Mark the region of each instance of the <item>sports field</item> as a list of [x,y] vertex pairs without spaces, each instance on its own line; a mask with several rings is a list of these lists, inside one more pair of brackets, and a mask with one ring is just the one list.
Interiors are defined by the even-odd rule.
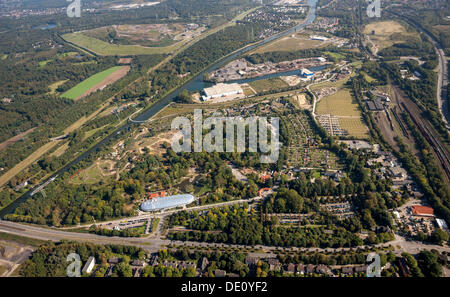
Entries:
[[120,67],[122,66],[115,66],[94,75],[85,80],[69,90],[63,94],[62,93],[62,97],[75,100],[87,92],[92,88],[98,84],[99,84],[115,72],[122,68]]

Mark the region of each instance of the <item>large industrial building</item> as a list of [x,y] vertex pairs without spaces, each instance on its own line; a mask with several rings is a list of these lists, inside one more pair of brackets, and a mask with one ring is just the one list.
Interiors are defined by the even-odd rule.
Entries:
[[207,101],[211,99],[223,97],[240,94],[243,94],[243,91],[239,84],[235,83],[229,84],[219,83],[209,88],[205,88],[204,91],[205,95],[202,97],[204,101]]
[[309,70],[305,68],[302,68],[300,72],[301,76],[306,78],[310,78],[314,77],[314,73]]
[[146,212],[150,212],[173,208],[186,205],[192,203],[195,199],[193,195],[187,194],[180,194],[182,195],[167,196],[154,198],[146,201],[141,204],[141,210]]

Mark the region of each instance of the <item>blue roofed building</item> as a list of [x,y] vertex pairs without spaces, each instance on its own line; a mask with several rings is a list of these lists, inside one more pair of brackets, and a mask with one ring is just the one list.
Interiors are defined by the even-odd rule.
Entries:
[[141,204],[141,210],[147,212],[157,211],[167,209],[183,206],[192,203],[195,199],[193,195],[187,194],[183,194],[179,195],[176,195],[163,197],[159,197],[151,199],[146,201]]

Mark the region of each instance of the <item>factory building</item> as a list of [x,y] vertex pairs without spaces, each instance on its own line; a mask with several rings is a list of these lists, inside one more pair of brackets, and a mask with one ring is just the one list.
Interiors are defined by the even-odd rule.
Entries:
[[300,72],[301,76],[305,78],[312,78],[314,75],[314,73],[309,70],[305,68],[302,68]]
[[229,96],[234,95],[243,94],[243,91],[239,84],[235,83],[229,84],[219,83],[209,88],[205,88],[204,90],[204,94],[202,97],[204,101],[207,101],[211,99]]

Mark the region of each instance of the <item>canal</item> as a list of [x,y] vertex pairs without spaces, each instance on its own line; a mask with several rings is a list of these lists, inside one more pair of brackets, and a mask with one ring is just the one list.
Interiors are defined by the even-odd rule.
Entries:
[[[152,117],[161,110],[172,102],[180,94],[182,90],[186,89],[190,91],[199,91],[212,85],[212,84],[203,80],[205,73],[210,73],[217,69],[223,65],[234,60],[241,55],[270,42],[274,40],[291,34],[303,28],[314,21],[315,17],[316,7],[318,0],[308,0],[308,4],[310,8],[307,19],[301,24],[283,32],[279,33],[259,42],[236,51],[233,53],[218,61],[190,80],[137,116],[132,120],[139,122],[144,122]],[[107,143],[122,132],[135,124],[128,122],[119,128],[96,145],[83,153],[74,160],[59,170],[53,175],[41,184],[46,184],[61,176],[75,165],[89,156],[93,152],[98,150]],[[35,187],[17,199],[9,205],[0,211],[0,218],[2,218],[7,214],[13,213],[18,206],[32,196],[31,193],[38,187]],[[281,72],[278,76],[290,74]],[[254,80],[266,78],[264,77],[254,78]],[[251,79],[241,81],[244,82],[251,81]],[[37,193],[34,196],[42,194]]]

